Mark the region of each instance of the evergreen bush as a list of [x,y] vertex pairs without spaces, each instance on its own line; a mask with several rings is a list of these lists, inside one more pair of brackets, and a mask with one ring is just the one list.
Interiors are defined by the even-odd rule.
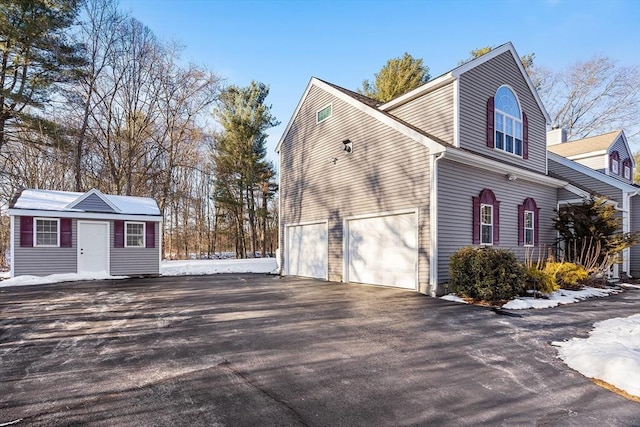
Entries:
[[546,294],[551,293],[559,289],[559,287],[556,281],[556,276],[546,271],[540,270],[535,267],[526,268],[526,290],[530,290]]
[[583,283],[587,280],[589,275],[583,267],[569,262],[547,262],[543,271],[548,274],[553,275],[557,284],[562,288],[569,289],[580,289],[583,287]]
[[490,247],[466,247],[459,250],[450,257],[450,282],[453,292],[464,297],[491,302],[499,302],[511,299],[521,294],[525,289],[525,269],[512,252],[502,249],[494,249]]

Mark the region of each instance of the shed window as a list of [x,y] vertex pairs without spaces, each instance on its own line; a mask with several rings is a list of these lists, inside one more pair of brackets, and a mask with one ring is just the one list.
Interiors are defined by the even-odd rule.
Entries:
[[332,113],[332,104],[330,104],[320,109],[317,113],[317,123],[319,123],[331,117]]
[[145,224],[142,222],[126,222],[125,227],[125,247],[145,247]]
[[59,247],[59,219],[53,219],[35,218],[35,247]]

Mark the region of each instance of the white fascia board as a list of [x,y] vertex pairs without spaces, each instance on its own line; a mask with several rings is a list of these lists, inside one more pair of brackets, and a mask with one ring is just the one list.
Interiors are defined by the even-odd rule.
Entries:
[[460,75],[508,51],[510,52],[512,56],[536,101],[545,118],[547,124],[551,123],[551,119],[528,74],[524,68],[520,59],[520,58],[511,42],[507,42],[507,43],[494,49],[487,53],[460,66],[450,72],[455,78],[459,78]]
[[139,221],[162,221],[163,217],[161,216],[142,215],[110,214],[99,213],[79,212],[56,211],[17,209],[9,209],[9,215],[16,216],[36,216],[41,217],[64,218],[86,219],[99,220],[116,220]]
[[607,150],[601,150],[597,151],[586,153],[568,156],[565,157],[572,160],[578,160],[592,157],[596,157],[605,155],[609,155],[608,154]]
[[382,112],[363,103],[358,101],[341,91],[313,77],[292,117],[276,149],[276,153],[280,151],[280,147],[303,102],[308,95],[310,88],[314,85],[318,87],[355,108],[372,117],[391,128],[423,145],[428,148],[431,152],[435,153],[444,151],[445,147],[439,143],[419,133]]
[[461,163],[497,173],[501,173],[505,175],[513,174],[516,178],[557,188],[564,188],[568,182],[551,177],[514,166],[495,160],[464,151],[453,149],[448,149],[446,158]]
[[634,186],[623,182],[617,179],[592,169],[588,167],[567,158],[558,155],[548,151],[547,153],[547,157],[554,161],[583,174],[619,189],[625,192],[633,192],[639,190]]
[[82,195],[72,202],[65,207],[68,209],[73,209],[79,204],[83,201],[90,196],[94,194],[98,196],[101,200],[116,212],[121,212],[121,210],[116,206],[109,200],[108,200],[106,196],[97,189],[93,188]]
[[384,111],[395,108],[401,105],[411,101],[429,92],[451,83],[454,79],[450,72],[428,82],[417,88],[410,91],[405,94],[377,107],[381,110]]
[[575,186],[571,184],[567,184],[564,188],[574,194],[580,197],[584,198],[588,198],[591,196],[590,193]]
[[280,152],[280,148],[294,121],[298,114],[300,109],[304,102],[314,82],[320,82],[314,77],[312,77],[307,85],[305,90],[296,107],[274,151],[278,153]]

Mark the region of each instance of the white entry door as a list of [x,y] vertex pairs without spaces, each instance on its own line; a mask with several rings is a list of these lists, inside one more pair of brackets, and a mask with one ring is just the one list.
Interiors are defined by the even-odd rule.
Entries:
[[100,222],[78,221],[78,273],[93,273],[102,272],[109,273],[109,222]]
[[286,227],[287,237],[286,271],[288,275],[327,279],[328,273],[328,231],[326,221],[321,223],[298,225]]
[[369,284],[374,284],[413,289],[417,289],[417,267],[418,257],[417,234],[417,217],[415,213],[396,214],[346,220],[345,270],[347,281]]

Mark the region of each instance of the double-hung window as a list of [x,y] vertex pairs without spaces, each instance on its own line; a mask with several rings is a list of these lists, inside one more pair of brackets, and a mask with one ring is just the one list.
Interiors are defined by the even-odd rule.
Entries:
[[125,222],[125,247],[145,247],[145,224],[142,222]]
[[520,107],[516,97],[512,90],[506,86],[501,86],[496,92],[494,104],[494,126],[495,136],[494,147],[496,148],[518,156],[523,156],[523,121]]
[[481,245],[493,245],[493,206],[491,205],[482,204],[480,211],[481,224],[480,237],[481,237],[480,242]]
[[534,241],[535,243],[534,236],[535,231],[534,224],[534,217],[535,213],[532,211],[524,211],[524,246],[534,246]]
[[620,173],[620,156],[618,152],[617,151],[613,151],[610,155],[610,166],[611,174],[619,175]]
[[34,232],[35,234],[34,239],[36,247],[59,247],[59,219],[40,218],[36,218]]

